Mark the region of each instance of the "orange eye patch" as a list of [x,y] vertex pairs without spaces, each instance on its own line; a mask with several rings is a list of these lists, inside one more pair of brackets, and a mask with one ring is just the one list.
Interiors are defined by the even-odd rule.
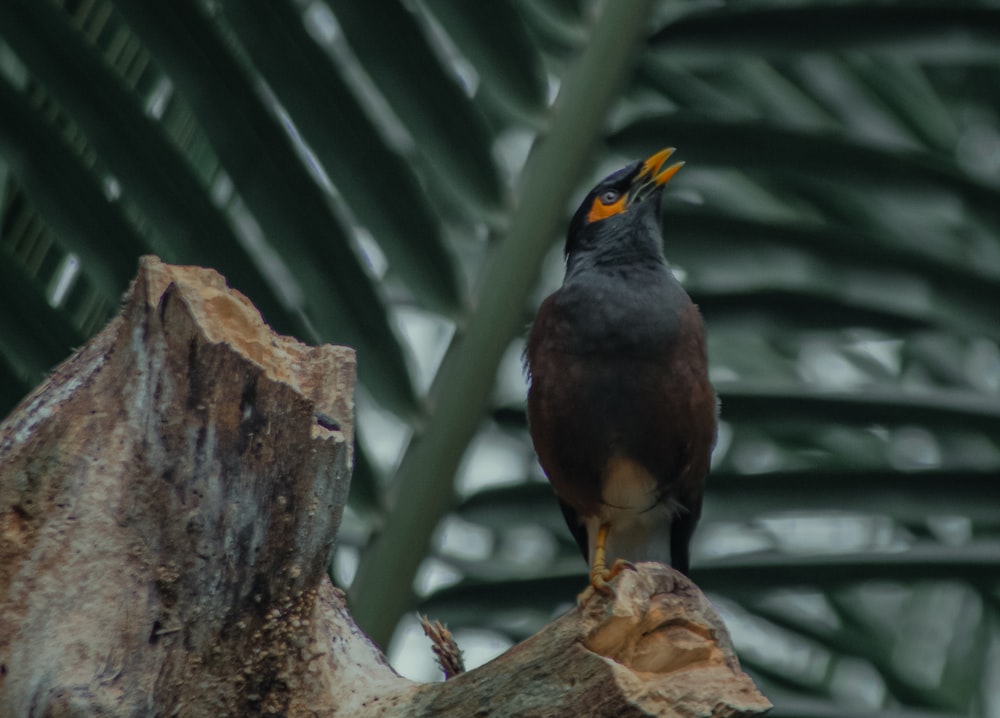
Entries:
[[605,200],[605,195],[598,196],[594,200],[587,216],[588,223],[596,222],[607,218],[624,210],[626,206],[626,196],[624,192],[609,202]]

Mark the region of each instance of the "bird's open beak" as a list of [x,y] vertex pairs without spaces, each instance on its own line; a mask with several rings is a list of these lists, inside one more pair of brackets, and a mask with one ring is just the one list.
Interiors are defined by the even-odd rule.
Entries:
[[640,170],[633,180],[629,194],[632,202],[640,201],[652,194],[655,190],[668,182],[680,169],[685,163],[680,161],[663,168],[664,163],[675,152],[675,148],[668,147],[649,157],[643,164]]

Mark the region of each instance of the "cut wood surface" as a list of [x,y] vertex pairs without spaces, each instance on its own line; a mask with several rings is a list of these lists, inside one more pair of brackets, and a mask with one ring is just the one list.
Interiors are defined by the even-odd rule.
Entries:
[[342,593],[330,584],[326,572],[348,491],[353,443],[354,353],[340,346],[309,347],[271,332],[249,301],[211,270],[167,265],[145,257],[117,319],[62,365],[0,425],[0,716],[586,716],[590,715],[751,716],[770,707],[739,667],[723,625],[700,591],[684,577],[659,564],[642,564],[617,578],[614,593],[571,611],[495,661],[443,683],[418,684],[399,677],[349,616]]

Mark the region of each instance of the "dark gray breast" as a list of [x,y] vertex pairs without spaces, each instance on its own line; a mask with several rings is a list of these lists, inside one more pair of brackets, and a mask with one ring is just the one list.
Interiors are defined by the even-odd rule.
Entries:
[[630,271],[590,271],[569,279],[556,295],[554,309],[559,319],[551,339],[554,346],[565,353],[596,356],[625,353],[634,359],[663,358],[682,330],[682,317],[692,301],[664,264],[657,267],[634,268]]

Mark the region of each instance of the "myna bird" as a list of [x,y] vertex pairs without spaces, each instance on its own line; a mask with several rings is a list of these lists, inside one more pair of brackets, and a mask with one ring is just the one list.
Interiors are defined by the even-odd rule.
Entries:
[[570,222],[565,248],[566,268],[562,287],[541,303],[524,352],[529,375],[528,414],[531,436],[539,461],[556,493],[569,528],[589,563],[592,588],[581,594],[581,602],[594,591],[609,592],[608,583],[629,562],[656,560],[688,574],[690,540],[700,515],[704,485],[716,436],[717,399],[708,377],[704,327],[700,312],[673,274],[664,256],[659,211],[662,188],[684,164],[663,165],[675,150],[669,148],[611,174],[590,191]]

